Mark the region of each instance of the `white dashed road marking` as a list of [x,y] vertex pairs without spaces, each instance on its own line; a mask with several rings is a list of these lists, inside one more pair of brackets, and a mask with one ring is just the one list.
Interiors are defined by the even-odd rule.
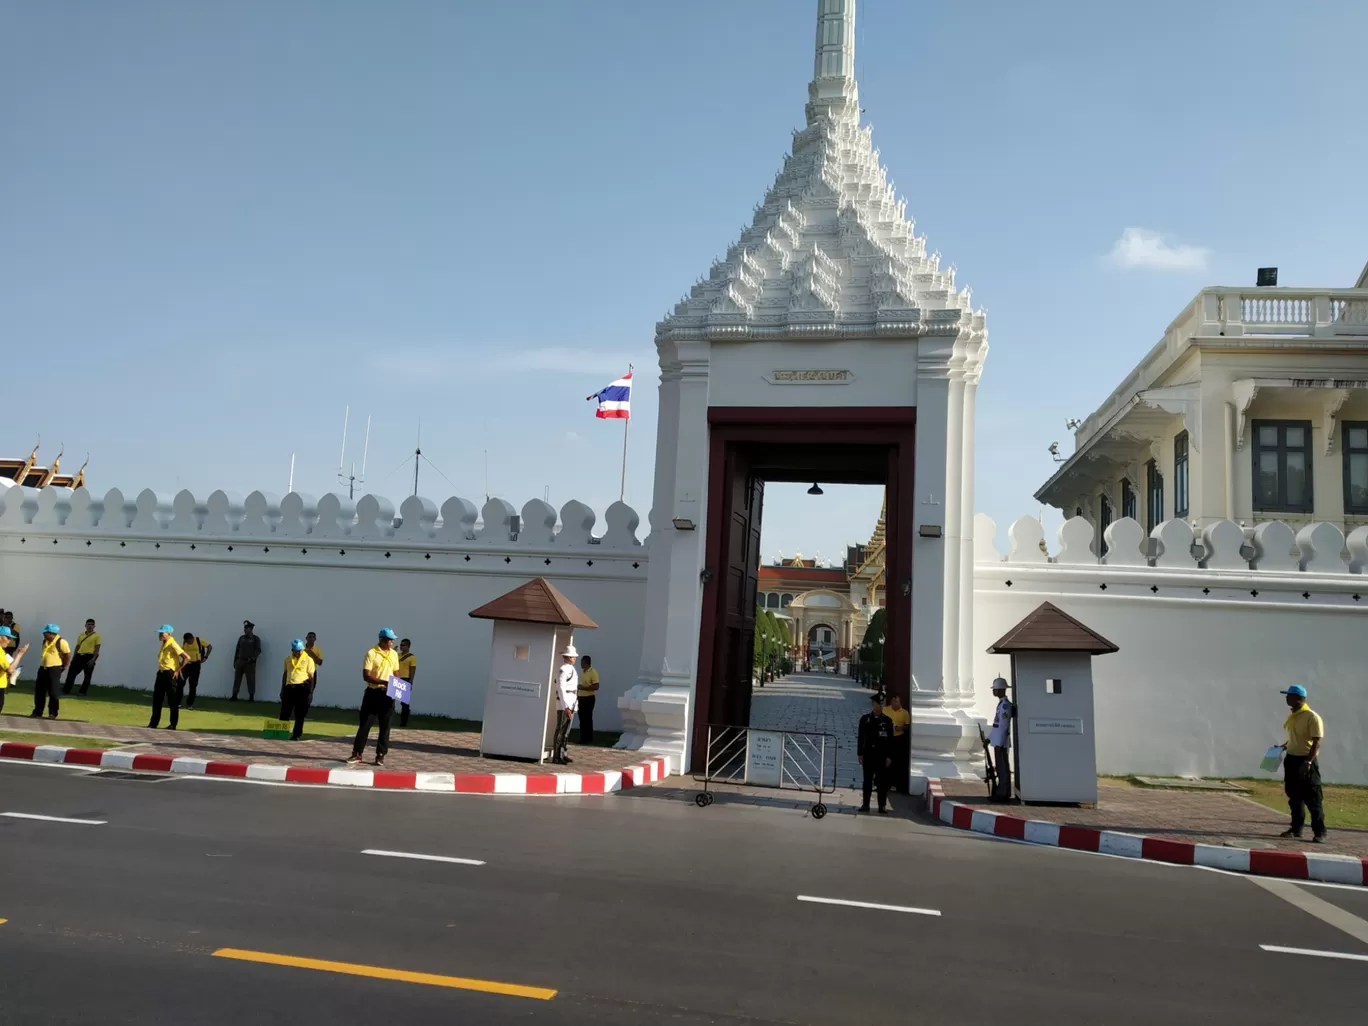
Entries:
[[939,917],[942,913],[938,910],[866,902],[851,900],[799,895],[796,900],[804,902],[845,906],[876,910],[906,913]]
[[14,812],[2,812],[0,816],[19,819],[82,825],[106,825],[107,821],[90,819],[62,817]]
[[484,861],[471,859],[437,855],[370,849],[362,850],[361,854],[366,855],[391,857],[418,860],[477,866],[487,865]]
[[1261,944],[1260,948],[1265,951],[1271,952],[1347,960],[1368,962],[1368,954],[1358,954],[1307,949]]

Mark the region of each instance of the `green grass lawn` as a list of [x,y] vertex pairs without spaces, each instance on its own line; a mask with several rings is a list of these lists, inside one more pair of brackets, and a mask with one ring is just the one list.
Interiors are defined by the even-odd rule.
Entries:
[[[146,727],[151,711],[151,693],[123,688],[93,686],[87,695],[61,695],[60,720]],[[232,701],[200,695],[193,708],[180,710],[179,729],[195,732],[261,736],[264,720],[277,718],[280,710],[278,702]],[[354,733],[357,726],[357,709],[313,706],[306,721],[305,737],[346,736]],[[440,716],[412,714],[409,728],[445,731],[480,731],[480,722]],[[24,715],[32,710],[33,683],[25,680],[8,691],[5,713]]]
[[0,730],[0,742],[11,742],[52,745],[75,748],[98,749],[119,747],[123,743],[105,739],[65,735],[5,730]]
[[[1324,812],[1328,829],[1347,828],[1368,829],[1368,787],[1349,785],[1325,784],[1323,788]],[[1289,812],[1281,780],[1241,779],[1231,781],[1249,789],[1248,797],[1261,804],[1283,813]]]
[[[151,711],[151,693],[123,688],[93,686],[87,695],[61,695],[60,720],[146,727]],[[261,736],[265,719],[278,717],[279,703],[236,701],[199,695],[192,709],[181,707],[179,729],[204,733]],[[357,708],[313,706],[306,720],[304,738],[350,736],[357,728]],[[414,713],[408,728],[457,732],[481,732],[480,721]],[[4,712],[11,715],[27,715],[32,709],[33,681],[23,681],[9,689]],[[595,731],[595,747],[612,747],[620,736],[618,732]]]
[[[1328,828],[1368,829],[1368,787],[1355,785],[1323,784],[1325,818]],[[1247,797],[1271,809],[1286,814],[1289,810],[1281,779],[1263,778],[1232,778],[1221,778],[1248,790]],[[1146,787],[1130,778],[1104,777],[1110,783]]]

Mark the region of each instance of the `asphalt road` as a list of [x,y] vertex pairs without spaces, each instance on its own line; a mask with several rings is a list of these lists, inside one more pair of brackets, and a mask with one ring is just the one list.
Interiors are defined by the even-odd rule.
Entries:
[[[0,1020],[7,1025],[68,1023],[287,1024],[394,1021],[409,1024],[732,1024],[1053,1023],[1363,1023],[1368,994],[1368,962],[1263,951],[1260,944],[1368,956],[1368,937],[1360,939],[1241,877],[1007,843],[898,819],[833,815],[818,823],[794,811],[719,803],[704,811],[644,788],[629,796],[535,800],[256,786],[197,778],[135,781],[21,764],[1,764],[0,811],[100,821],[100,825],[0,817]],[[282,957],[436,975],[446,986],[278,963]],[[1315,887],[1314,896],[1354,916],[1368,916],[1364,893]],[[938,911],[940,916],[799,900],[799,895]],[[364,855],[366,848],[475,860],[479,865]],[[227,948],[278,960],[269,964],[214,955]],[[461,988],[542,988],[534,997]]]

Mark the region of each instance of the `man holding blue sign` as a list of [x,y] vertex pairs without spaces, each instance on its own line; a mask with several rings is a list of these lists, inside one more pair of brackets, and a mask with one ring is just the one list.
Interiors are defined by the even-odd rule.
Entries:
[[397,635],[388,627],[379,632],[377,644],[368,651],[362,669],[362,675],[365,686],[359,717],[359,727],[354,741],[353,752],[346,762],[350,764],[360,764],[369,735],[372,718],[378,722],[379,731],[377,740],[375,765],[382,768],[389,746],[390,723],[393,710],[393,698],[390,692],[391,680],[398,671],[398,654],[393,648]]

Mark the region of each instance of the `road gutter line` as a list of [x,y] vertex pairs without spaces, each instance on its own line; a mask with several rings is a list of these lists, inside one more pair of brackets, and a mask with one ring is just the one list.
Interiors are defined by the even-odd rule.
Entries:
[[484,861],[471,859],[436,855],[372,849],[366,849],[360,853],[364,855],[379,856],[438,862],[477,866],[487,865]]
[[851,900],[819,897],[804,895],[797,895],[797,901],[804,902],[835,905],[886,911],[890,911],[940,917],[942,913],[938,910],[873,903]]
[[307,969],[403,982],[467,990],[546,1001],[555,997],[558,992],[553,989],[380,967],[229,948],[213,951],[212,956],[249,962]]
[[1271,952],[1339,959],[1368,962],[1368,954],[1358,954],[1307,949],[1261,944],[1260,948],[1265,951]]
[[6,811],[0,814],[0,816],[19,819],[49,822],[83,825],[106,825],[108,821],[100,820],[62,817]]
[[1254,884],[1368,945],[1368,922],[1288,881],[1251,876],[1249,880]]

